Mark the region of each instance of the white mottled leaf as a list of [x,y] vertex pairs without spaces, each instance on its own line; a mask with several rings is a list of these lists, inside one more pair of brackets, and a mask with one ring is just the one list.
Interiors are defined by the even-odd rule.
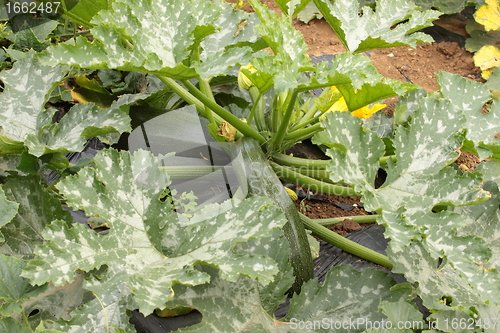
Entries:
[[[18,210],[19,203],[13,202],[8,200],[6,197],[2,187],[0,185],[0,212],[1,210],[2,214],[0,217],[0,227],[4,226],[6,224],[12,220],[16,214],[17,214]],[[5,241],[5,240],[0,228],[0,243]]]
[[499,123],[500,117],[500,104],[498,100],[494,100],[488,113],[482,113],[483,104],[491,100],[490,91],[484,84],[466,79],[458,75],[440,71],[437,75],[437,80],[440,87],[441,94],[453,104],[455,108],[455,112],[463,112],[467,120],[467,138],[477,144],[481,143],[490,144],[499,144],[500,140],[495,138],[496,134],[500,133],[500,127]]
[[3,130],[2,134],[13,140],[23,142],[28,148],[30,154],[38,157],[44,154],[55,152],[65,153],[82,150],[87,139],[95,136],[130,131],[130,119],[125,111],[126,104],[145,98],[148,95],[139,94],[131,96],[125,94],[112,104],[110,108],[102,109],[93,104],[80,104],[75,106],[63,117],[59,123],[53,123],[52,118],[57,110],[53,109],[44,110],[44,106],[51,92],[63,77],[61,66],[43,66],[31,58],[27,58],[15,63],[11,70],[3,72],[1,78],[6,87],[4,92],[0,95],[0,118]]
[[[261,72],[274,76],[272,79],[273,85],[270,84],[267,88],[273,86],[277,92],[281,92],[289,88],[295,88],[300,84],[306,82],[306,77],[298,74],[306,67],[311,67],[309,56],[307,55],[308,47],[299,31],[293,28],[288,18],[284,16],[280,17],[276,12],[271,11],[265,6],[258,1],[253,0],[249,0],[249,2],[259,16],[262,23],[255,27],[256,31],[262,36],[272,50],[274,55],[270,56],[267,52],[265,57],[253,58],[252,65]],[[255,81],[251,79],[255,75],[249,75],[250,80]],[[246,71],[245,74],[251,74]]]
[[11,222],[1,227],[0,231],[5,237],[5,242],[0,243],[0,253],[16,257],[22,259],[28,259],[33,257],[33,251],[35,246],[43,243],[42,230],[55,219],[61,219],[69,222],[73,220],[69,212],[62,209],[59,199],[47,192],[45,188],[41,185],[39,176],[33,176],[19,177],[10,177],[3,186],[7,200],[19,203],[17,213]]
[[29,316],[28,319],[32,326],[36,326],[41,321],[52,320],[59,318],[66,320],[71,319],[70,312],[81,305],[94,297],[90,292],[82,287],[85,275],[84,273],[79,273],[74,281],[63,286],[56,286],[49,284],[44,291],[35,297],[32,297],[24,302],[23,307],[25,313],[29,314],[33,311],[38,310],[37,314],[33,316]]
[[[192,0],[188,1],[173,0],[151,1],[116,0],[112,4],[112,9],[100,11],[93,19],[91,23],[95,25],[91,30],[94,38],[93,43],[81,38],[49,48],[50,55],[44,58],[45,62],[51,64],[56,63],[95,69],[116,69],[160,74],[179,79],[193,78],[198,74],[205,78],[218,75],[227,74],[228,69],[238,64],[244,64],[250,60],[251,46],[258,40],[253,32],[253,21],[247,19],[252,15],[239,11],[233,11],[230,5],[217,1]],[[191,52],[196,53],[191,60]]]
[[[413,113],[408,125],[397,127],[393,144],[396,151],[397,163],[388,162],[386,182],[378,188],[374,189],[374,176],[379,167],[378,159],[384,155],[384,146],[381,139],[374,133],[361,127],[361,121],[345,113],[335,113],[327,115],[324,132],[314,136],[314,143],[325,144],[331,148],[326,152],[334,161],[328,169],[333,181],[344,181],[363,194],[362,200],[368,210],[377,210],[382,214],[377,221],[386,227],[385,236],[391,239],[388,249],[389,257],[394,264],[393,272],[402,273],[411,282],[419,282],[419,293],[430,308],[439,307],[438,300],[450,290],[454,299],[469,305],[480,300],[484,302],[494,299],[496,291],[487,291],[485,286],[498,278],[496,272],[484,272],[479,264],[489,260],[492,254],[485,240],[473,235],[459,235],[456,229],[467,224],[461,215],[449,211],[431,212],[436,205],[457,206],[477,203],[489,198],[488,193],[480,189],[483,180],[479,173],[466,173],[459,175],[455,169],[446,166],[455,159],[464,139],[461,132],[466,123],[462,113],[456,112],[450,101],[443,99],[423,98]],[[438,260],[445,257],[446,261],[441,268],[437,266]],[[475,281],[470,281],[469,276],[476,276]]]
[[[66,115],[61,119],[59,123],[52,123],[51,117],[42,122],[37,128],[37,133],[28,135],[25,141],[25,145],[28,146],[30,154],[37,156],[53,152],[59,152],[63,153],[79,151],[83,149],[87,139],[98,136],[115,133],[131,132],[130,118],[124,109],[128,104],[138,100],[146,98],[148,94],[136,94],[134,95],[123,95],[108,108],[102,109],[93,103],[85,104],[78,104],[72,107]],[[49,109],[45,113],[50,114],[57,110]]]
[[[94,159],[95,167],[82,168],[78,174],[64,179],[57,186],[69,205],[75,209],[82,209],[90,216],[99,216],[111,229],[105,234],[98,234],[84,225],[76,224],[71,227],[61,221],[55,221],[42,232],[47,242],[36,249],[36,256],[23,271],[35,285],[51,281],[57,286],[73,280],[77,270],[89,271],[107,264],[109,278],[126,285],[120,289],[124,298],[132,291],[142,313],[148,314],[172,297],[171,288],[176,283],[195,285],[209,282],[209,276],[193,269],[194,264],[204,263],[221,269],[221,278],[234,281],[241,275],[257,279],[266,286],[278,271],[274,261],[265,256],[234,253],[234,246],[251,238],[259,238],[271,235],[274,228],[282,226],[286,221],[281,213],[265,198],[253,198],[240,202],[231,200],[222,205],[207,206],[190,221],[173,211],[171,198],[162,194],[170,182],[168,175],[160,169],[156,158],[148,152],[140,150],[131,155],[126,151],[119,152],[112,149],[99,152]],[[95,292],[93,287],[85,287]]]
[[198,267],[211,275],[211,283],[197,286],[174,286],[175,297],[165,305],[168,310],[180,306],[185,306],[197,309],[203,316],[201,323],[181,330],[183,332],[275,332],[279,323],[273,320],[272,314],[280,303],[284,302],[286,298],[285,292],[291,287],[294,279],[288,258],[290,250],[286,239],[280,230],[276,230],[271,238],[255,239],[237,245],[238,251],[252,253],[258,255],[268,255],[278,263],[280,271],[273,282],[264,287],[256,281],[242,276],[236,282],[231,282],[221,279],[217,271],[205,266]]
[[134,326],[129,323],[129,317],[127,313],[127,309],[136,309],[137,305],[129,291],[126,283],[127,275],[127,271],[119,272],[114,276],[112,272],[99,276],[98,278],[94,277],[84,281],[84,288],[92,290],[94,294],[98,297],[86,303],[81,307],[71,312],[71,318],[63,317],[53,323],[53,328],[68,333],[107,332],[109,329],[112,333],[112,327],[116,327],[126,329],[126,332],[135,332]]
[[278,326],[280,332],[296,332],[299,327],[301,332],[361,332],[367,328],[367,321],[376,322],[387,321],[387,317],[379,309],[380,302],[405,302],[410,300],[412,288],[409,284],[403,284],[396,288],[391,289],[396,283],[387,273],[369,268],[363,269],[360,273],[348,265],[332,267],[327,274],[323,286],[318,286],[316,278],[307,282],[302,286],[301,293],[293,297],[290,302],[290,311],[282,320],[287,324]]
[[4,316],[10,316],[14,313],[21,313],[23,309],[23,302],[36,295],[42,292],[46,286],[36,287],[31,286],[28,279],[20,277],[20,273],[26,264],[22,260],[0,254],[0,313]]
[[3,134],[16,141],[24,141],[29,133],[35,133],[39,125],[40,118],[45,117],[44,106],[49,97],[50,92],[58,85],[63,76],[63,67],[59,66],[42,66],[31,58],[26,58],[16,62],[11,69],[0,73],[0,78],[5,86],[5,90],[0,95],[0,122],[3,129]]
[[327,21],[337,34],[349,52],[358,53],[377,48],[383,48],[406,45],[415,47],[417,42],[433,42],[432,37],[416,31],[431,25],[440,15],[439,11],[430,10],[420,11],[413,1],[407,0],[383,0],[377,1],[375,11],[367,5],[361,8],[358,1],[342,0],[337,0],[333,2],[321,0],[313,0]]

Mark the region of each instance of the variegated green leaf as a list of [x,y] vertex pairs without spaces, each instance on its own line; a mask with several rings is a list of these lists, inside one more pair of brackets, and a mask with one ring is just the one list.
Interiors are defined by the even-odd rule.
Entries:
[[307,54],[308,46],[304,41],[301,33],[292,27],[291,23],[287,17],[281,17],[275,12],[271,11],[257,0],[249,0],[249,2],[255,10],[262,22],[254,28],[262,36],[274,53],[274,56],[267,55],[261,58],[255,58],[252,62],[253,66],[260,71],[269,74],[273,76],[274,89],[278,92],[281,92],[288,88],[295,88],[300,84],[305,82],[306,78],[298,74],[306,67],[311,67],[310,60]]
[[439,12],[432,10],[418,11],[419,7],[411,0],[385,0],[377,1],[375,11],[368,6],[360,7],[359,1],[337,0],[333,2],[321,0],[314,0],[315,4],[327,21],[337,34],[347,50],[353,53],[358,53],[377,48],[384,48],[405,45],[415,47],[417,42],[433,42],[432,37],[416,31],[431,25],[439,16]]
[[256,35],[252,33],[255,20],[242,11],[233,11],[229,4],[224,4],[220,1],[209,2],[201,0],[184,1],[176,0],[149,1],[115,0],[112,5],[112,9],[100,11],[91,22],[95,26],[91,29],[94,39],[93,43],[82,37],[49,49],[50,55],[44,58],[45,62],[51,64],[62,64],[97,69],[116,69],[160,74],[179,79],[188,79],[199,75],[204,78],[226,74],[228,69],[238,64],[246,64],[250,59],[251,47],[257,40]]
[[[292,284],[294,279],[288,257],[290,250],[286,239],[280,230],[276,230],[272,237],[252,240],[238,245],[237,250],[242,253],[251,253],[259,255],[268,255],[278,263],[280,271],[273,282],[263,288],[258,282],[242,276],[235,282],[224,281],[216,270],[203,266],[199,268],[212,276],[211,283],[197,286],[174,286],[175,298],[165,304],[168,310],[182,305],[194,308],[202,313],[203,317],[202,323],[180,330],[185,332],[275,332],[278,323],[273,320],[272,314],[280,304],[286,300],[285,294]],[[270,247],[276,250],[269,251]],[[212,317],[213,312],[218,314]]]
[[34,134],[28,134],[24,144],[29,148],[30,154],[37,156],[49,153],[56,152],[64,153],[78,151],[83,149],[87,139],[98,136],[115,133],[131,132],[129,115],[126,109],[130,103],[146,98],[149,94],[135,94],[133,95],[123,95],[108,108],[102,109],[93,103],[85,104],[78,104],[72,107],[66,115],[57,123],[52,123],[50,115],[57,110],[51,109],[46,110],[45,113],[50,116],[43,120],[39,126],[37,126],[38,133]]
[[419,6],[424,9],[437,9],[443,13],[448,14],[459,13],[464,9],[466,5],[470,5],[474,3],[480,4],[484,3],[484,0],[469,1],[467,0],[415,0],[414,2]]
[[4,318],[0,319],[0,331],[4,332],[15,333],[30,333],[34,332],[28,327],[24,326],[22,326],[20,322],[12,318]]
[[1,72],[0,77],[5,86],[5,90],[0,95],[0,122],[3,129],[2,134],[13,140],[21,142],[25,140],[28,134],[35,133],[39,124],[41,119],[48,117],[44,109],[45,102],[49,99],[49,94],[59,83],[63,76],[63,67],[59,66],[42,66],[31,58],[27,58],[16,62],[11,70]]
[[41,322],[37,327],[35,331],[35,333],[64,333],[64,332],[57,330],[51,329],[47,329],[45,328],[43,323]]
[[2,79],[7,88],[0,97],[0,118],[3,130],[2,134],[15,142],[6,142],[2,149],[11,149],[24,140],[24,145],[28,147],[30,154],[38,157],[44,154],[55,152],[63,153],[82,150],[87,139],[95,136],[130,131],[130,119],[125,111],[128,104],[148,96],[144,94],[123,95],[107,109],[101,109],[93,104],[80,104],[75,106],[63,117],[59,123],[53,123],[52,118],[57,110],[53,109],[44,110],[44,106],[51,91],[61,81],[63,67],[59,66],[53,67],[40,65],[37,61],[30,58],[16,62],[12,70],[4,72]]
[[81,169],[77,175],[65,178],[57,186],[69,205],[76,209],[82,209],[90,216],[97,216],[108,224],[111,230],[105,234],[98,234],[85,226],[78,224],[71,227],[61,221],[55,221],[43,231],[43,235],[47,242],[36,249],[37,257],[29,262],[23,274],[37,284],[52,281],[57,285],[72,281],[77,270],[89,271],[107,264],[109,268],[108,277],[126,284],[124,298],[132,291],[142,313],[148,314],[172,297],[171,288],[176,283],[195,285],[209,282],[209,276],[193,269],[194,264],[204,263],[221,269],[221,277],[234,282],[241,274],[256,279],[264,285],[272,281],[277,269],[274,261],[264,256],[239,254],[233,251],[234,246],[249,239],[269,236],[274,228],[282,226],[286,221],[281,213],[265,198],[254,198],[239,202],[231,200],[221,205],[207,206],[190,220],[172,211],[172,200],[164,192],[170,181],[168,175],[160,169],[156,158],[148,152],[139,150],[132,156],[128,151],[118,152],[112,149],[99,152],[94,159],[95,167]]
[[60,219],[64,220],[68,223],[73,220],[69,212],[62,209],[59,199],[47,192],[45,188],[41,185],[39,176],[28,176],[26,177],[12,177],[7,180],[3,187],[7,199],[18,203],[19,207],[15,216],[10,223],[5,225],[0,228],[1,233],[5,236],[5,242],[0,244],[0,253],[24,259],[32,258],[35,246],[43,243],[44,239],[42,235],[42,230],[55,219]]
[[[59,9],[59,11],[63,13],[63,16],[70,19],[78,24],[83,26],[89,28],[94,25],[90,23],[92,19],[100,10],[105,9],[109,9],[113,0],[80,0],[76,1],[70,0],[63,0]],[[49,2],[48,0],[43,2]]]
[[306,282],[302,287],[301,293],[293,297],[290,302],[290,312],[281,320],[285,322],[277,328],[279,332],[337,332],[361,332],[369,327],[369,322],[387,322],[387,318],[379,308],[382,301],[384,305],[388,302],[404,303],[409,300],[413,288],[408,284],[403,284],[393,289],[396,283],[387,273],[369,268],[363,269],[360,273],[348,265],[332,267],[327,274],[323,286],[318,286],[316,279]]
[[126,332],[135,332],[134,326],[129,323],[129,317],[127,313],[127,309],[133,309],[137,308],[137,304],[134,300],[130,292],[126,283],[128,273],[125,270],[116,274],[109,272],[96,278],[92,277],[83,282],[86,289],[91,289],[96,298],[71,312],[70,316],[65,316],[53,323],[52,327],[63,332],[70,333],[104,332],[113,331],[112,327],[124,328]]
[[73,282],[62,286],[56,286],[49,284],[44,292],[25,301],[23,305],[23,309],[25,313],[29,314],[36,311],[36,315],[32,315],[27,318],[32,327],[36,327],[42,321],[52,321],[58,318],[62,320],[71,320],[70,312],[85,303],[94,298],[91,292],[83,288],[85,273],[79,273]]
[[[460,176],[455,169],[446,166],[455,159],[464,139],[460,133],[465,126],[465,118],[461,113],[457,113],[450,101],[424,98],[413,113],[407,127],[399,126],[396,131],[393,144],[396,150],[397,164],[389,160],[386,181],[379,189],[373,188],[375,173],[379,168],[378,159],[384,155],[384,145],[375,133],[362,128],[361,121],[346,113],[336,113],[326,116],[324,132],[314,137],[315,143],[325,144],[331,148],[326,152],[334,161],[328,169],[333,181],[346,181],[362,194],[366,209],[382,212],[378,222],[386,226],[385,236],[391,239],[388,249],[394,272],[403,273],[410,282],[419,282],[419,293],[429,304],[430,308],[437,306],[436,301],[445,293],[443,283],[453,287],[453,294],[465,304],[473,302],[491,300],[496,293],[486,292],[483,287],[498,277],[493,273],[480,274],[472,283],[467,277],[481,273],[480,263],[489,260],[492,254],[484,240],[476,236],[460,236],[456,229],[465,225],[465,220],[459,215],[445,210],[433,213],[432,209],[438,205],[456,206],[477,203],[488,198],[487,192],[481,190],[482,178],[479,173],[466,173]],[[437,260],[443,257],[448,258],[443,267],[438,267]]]
[[492,102],[491,109],[486,113],[482,112],[483,105],[487,102],[491,100],[490,92],[484,84],[466,79],[459,75],[443,72],[437,73],[437,80],[440,87],[441,94],[453,104],[455,108],[455,112],[463,112],[467,121],[467,138],[478,145],[479,143],[490,144],[500,144],[500,139],[495,139],[495,135],[500,132],[500,127],[499,123],[500,115],[500,104],[497,99]]
[[291,17],[294,17],[308,5],[311,1],[312,0],[277,0],[276,3],[280,8],[282,12],[286,14]]
[[[464,215],[467,224],[458,230],[458,234],[465,237],[475,235],[480,237],[486,241],[492,253],[491,257],[484,261],[478,263],[480,269],[477,274],[483,274],[495,276],[499,274],[500,268],[500,193],[499,188],[500,180],[499,175],[500,167],[500,163],[496,161],[487,161],[478,166],[478,171],[483,173],[485,182],[484,189],[490,192],[492,196],[490,200],[474,206],[458,207],[454,210]],[[496,284],[492,281],[489,288],[485,285],[476,287],[488,290],[488,293],[492,293],[492,297],[496,297],[496,304],[500,305],[498,299],[500,291]]]
[[[13,219],[16,215],[18,211],[19,203],[13,202],[8,200],[5,195],[4,191],[2,187],[0,187],[0,212],[1,210],[2,214],[0,217],[0,227],[2,227]],[[0,243],[4,242],[5,240],[4,236],[3,236],[1,228],[0,229]]]
[[23,310],[23,302],[27,300],[31,297],[35,296],[42,292],[46,286],[36,287],[31,286],[28,279],[20,277],[20,273],[26,264],[22,260],[0,254],[0,313],[4,316],[10,316],[14,313],[21,313]]

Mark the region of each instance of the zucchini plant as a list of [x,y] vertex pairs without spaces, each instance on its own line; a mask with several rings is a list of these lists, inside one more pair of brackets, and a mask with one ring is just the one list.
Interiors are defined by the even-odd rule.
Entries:
[[[10,332],[133,332],[128,311],[137,309],[146,316],[159,308],[168,311],[197,309],[204,315],[201,323],[181,330],[185,332],[261,332],[316,331],[377,332],[373,324],[385,322],[385,329],[398,333],[421,330],[453,332],[472,322],[477,331],[493,331],[499,314],[498,259],[498,163],[496,159],[480,165],[479,172],[463,172],[452,167],[460,149],[476,152],[484,158],[494,157],[500,105],[485,85],[444,72],[437,75],[441,91],[428,94],[415,85],[382,78],[363,51],[372,49],[432,41],[417,30],[430,25],[440,12],[421,9],[410,0],[379,1],[374,9],[351,1],[313,1],[348,50],[330,62],[312,63],[300,33],[291,26],[291,17],[308,2],[280,2],[289,12],[279,16],[256,0],[249,0],[256,13],[247,14],[222,1],[190,0],[117,0],[105,3],[90,17],[78,6],[63,6],[65,16],[89,27],[92,38],[79,36],[36,53],[7,52],[18,60],[0,75],[5,88],[0,97],[1,208],[4,213],[0,219],[0,277],[6,288],[0,288],[0,328]],[[117,143],[121,134],[132,130],[134,106],[141,105],[169,110],[181,104],[180,100],[191,105],[209,122],[208,131],[218,141],[232,141],[238,152],[233,161],[241,180],[248,183],[250,196],[209,205],[189,217],[177,213],[169,187],[176,171],[162,166],[151,152],[103,149],[90,161],[70,165],[65,153],[82,151],[88,138],[97,137],[109,146]],[[348,241],[297,212],[278,178],[333,194],[360,196],[367,210],[376,211],[376,221],[386,227],[385,237],[390,238],[387,257]],[[320,287],[312,275],[312,260],[305,228],[340,247],[404,275],[408,283],[396,283],[388,273],[369,269],[359,272],[349,267],[333,267]],[[81,102],[68,109],[58,123],[53,120],[57,110],[49,106],[55,98],[65,99],[59,84],[67,78],[75,78],[87,92],[71,91]],[[325,148],[330,161],[311,161],[285,155],[286,149],[307,138]],[[400,96],[393,120],[375,112],[374,103],[392,96]],[[105,230],[100,232],[73,221],[66,207],[82,210]],[[278,320],[272,313],[292,293],[288,315]],[[432,314],[425,319],[412,301],[418,296]],[[220,94],[221,84],[240,85],[238,94]],[[384,184],[375,188],[375,177],[381,167],[389,174]],[[50,186],[42,177],[52,170],[60,173],[60,179]],[[145,83],[136,91],[131,83],[138,80]],[[317,98],[310,90],[325,88]],[[131,73],[125,85],[121,71]],[[402,329],[397,323],[414,323]]]

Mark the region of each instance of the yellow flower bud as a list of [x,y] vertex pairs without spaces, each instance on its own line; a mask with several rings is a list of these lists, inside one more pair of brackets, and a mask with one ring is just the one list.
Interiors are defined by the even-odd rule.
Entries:
[[241,69],[246,69],[253,73],[257,71],[253,66],[254,65],[248,64],[250,65],[242,66],[238,74],[238,84],[240,88],[244,90],[248,90],[250,87],[254,85],[250,79],[242,72],[241,73]]
[[298,196],[296,192],[286,187],[284,187],[286,191],[292,200],[297,200],[298,198]]

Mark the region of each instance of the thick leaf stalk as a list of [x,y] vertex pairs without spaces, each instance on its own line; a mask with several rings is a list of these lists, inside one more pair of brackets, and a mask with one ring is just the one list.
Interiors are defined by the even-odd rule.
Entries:
[[313,235],[318,237],[339,248],[347,252],[385,267],[392,269],[393,265],[386,256],[363,246],[337,234],[309,218],[301,214],[302,221],[307,229],[311,230]]
[[250,138],[244,137],[238,143],[237,149],[234,153],[233,164],[242,180],[242,183],[248,184],[248,191],[250,195],[259,195],[271,198],[284,213],[288,221],[283,227],[283,231],[290,244],[290,260],[294,270],[294,274],[296,278],[293,288],[294,292],[299,293],[302,284],[312,278],[313,274],[312,257],[311,258],[310,248],[304,226],[295,206],[268,162],[265,155],[257,141]]
[[362,196],[353,189],[353,188],[341,186],[323,182],[307,176],[293,170],[289,168],[281,166],[271,161],[271,165],[275,173],[282,179],[316,191],[335,195],[352,196]]

